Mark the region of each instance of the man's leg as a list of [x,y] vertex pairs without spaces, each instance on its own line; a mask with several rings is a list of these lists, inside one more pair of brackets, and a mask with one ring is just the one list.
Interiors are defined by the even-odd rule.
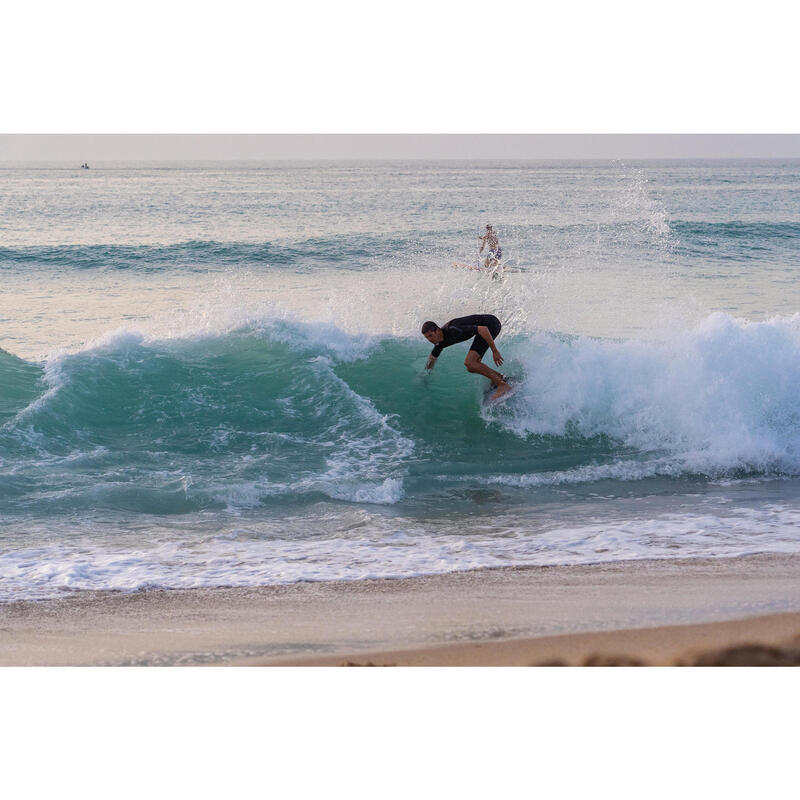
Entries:
[[481,362],[482,354],[470,349],[464,363],[467,370],[472,373],[477,373],[483,375],[499,388],[508,385],[502,375]]

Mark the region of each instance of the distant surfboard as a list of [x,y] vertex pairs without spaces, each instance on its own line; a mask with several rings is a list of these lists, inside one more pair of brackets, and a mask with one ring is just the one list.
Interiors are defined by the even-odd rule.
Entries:
[[474,265],[458,262],[452,262],[452,266],[456,268],[464,268],[477,271],[483,270],[484,268]]
[[489,268],[482,266],[478,266],[461,262],[451,262],[454,268],[460,268],[487,273],[492,278],[503,278],[507,275],[513,273],[524,272],[524,269],[517,267],[513,267],[509,264],[501,262],[494,266]]

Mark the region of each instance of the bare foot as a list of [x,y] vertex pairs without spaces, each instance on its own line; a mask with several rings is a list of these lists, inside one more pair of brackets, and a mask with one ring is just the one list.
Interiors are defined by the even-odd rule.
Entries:
[[511,391],[512,387],[509,383],[504,383],[499,385],[492,395],[491,399],[494,401],[498,399],[510,391]]

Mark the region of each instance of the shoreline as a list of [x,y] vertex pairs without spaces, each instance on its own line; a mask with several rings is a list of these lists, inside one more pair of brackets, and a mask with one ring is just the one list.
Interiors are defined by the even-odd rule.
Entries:
[[203,664],[316,665],[379,663],[430,665],[491,665],[551,662],[582,663],[591,655],[625,657],[648,663],[673,663],[686,652],[752,641],[771,645],[789,643],[800,633],[800,555],[765,554],[727,558],[613,562],[594,565],[496,568],[423,577],[239,588],[147,590],[132,593],[86,592],[55,600],[19,601],[0,605],[0,665],[199,665]]

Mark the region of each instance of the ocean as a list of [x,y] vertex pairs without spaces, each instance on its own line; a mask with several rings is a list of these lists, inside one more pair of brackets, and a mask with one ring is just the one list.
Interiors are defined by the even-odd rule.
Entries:
[[[412,576],[491,567],[800,552],[800,161],[711,161],[585,162],[97,163],[88,170],[64,163],[0,164],[0,601],[53,598],[77,591],[257,585]],[[464,370],[466,343],[445,350],[432,373],[423,369],[431,347],[419,333],[421,323],[492,312],[504,323],[497,344],[520,388],[506,403],[485,407],[485,380]],[[509,272],[499,279],[451,264],[478,264],[478,239],[488,222],[497,229]]]

